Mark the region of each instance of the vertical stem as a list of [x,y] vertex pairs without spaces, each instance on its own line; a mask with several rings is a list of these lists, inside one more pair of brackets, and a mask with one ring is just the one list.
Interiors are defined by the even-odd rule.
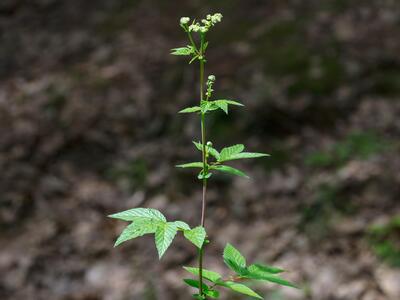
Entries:
[[[201,115],[201,126],[202,148],[203,174],[205,176],[207,169],[206,140],[205,115],[203,112]],[[202,246],[199,251],[199,257],[198,261],[199,265],[199,295],[204,296],[202,285],[203,285],[203,260],[204,246]],[[201,222],[201,226],[204,227],[205,223],[206,196],[207,186],[207,178],[203,177],[203,186],[202,201]],[[204,101],[204,59],[200,57],[200,102]],[[201,44],[200,49],[202,55],[203,53],[203,37],[201,40]]]

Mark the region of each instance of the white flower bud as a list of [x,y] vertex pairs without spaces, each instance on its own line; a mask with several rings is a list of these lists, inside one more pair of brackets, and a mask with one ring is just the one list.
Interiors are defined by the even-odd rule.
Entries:
[[190,22],[190,18],[188,17],[182,17],[180,20],[180,24],[183,25],[185,25],[189,23]]
[[211,141],[208,141],[206,145],[209,147],[212,147],[213,145]]
[[202,33],[206,33],[208,30],[209,29],[205,26],[201,26],[200,29],[200,30]]
[[213,75],[209,75],[208,78],[208,80],[214,82],[216,79],[217,78]]

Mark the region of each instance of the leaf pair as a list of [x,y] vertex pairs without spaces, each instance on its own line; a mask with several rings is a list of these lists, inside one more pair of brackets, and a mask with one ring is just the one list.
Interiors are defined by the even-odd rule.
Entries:
[[[224,261],[227,266],[237,274],[226,280],[225,281],[219,273],[205,269],[202,270],[203,277],[204,279],[213,283],[212,287],[219,286],[231,289],[233,291],[259,299],[263,299],[262,297],[246,285],[236,281],[247,280],[245,279],[267,281],[282,285],[296,288],[296,286],[276,275],[285,271],[282,269],[266,265],[258,264],[247,265],[245,257],[234,247],[228,243],[224,249],[223,256]],[[199,276],[199,269],[191,267],[184,267],[185,270],[196,276]],[[189,281],[185,280],[186,283],[193,287],[198,287],[199,285],[198,280]],[[208,290],[211,288],[204,283],[203,290]]]
[[200,105],[201,106],[188,107],[178,112],[181,113],[200,113],[205,114],[205,113],[219,109],[223,110],[227,115],[228,113],[228,109],[229,105],[242,106],[244,105],[236,101],[225,99],[219,99],[221,100],[207,101],[203,100]]
[[241,278],[259,280],[267,281],[275,283],[286,286],[298,288],[295,285],[287,281],[276,275],[277,274],[284,272],[284,270],[266,265],[258,264],[253,264],[247,267],[246,265],[246,261],[243,255],[235,248],[231,244],[227,244],[224,250],[223,258],[226,265],[232,270]]
[[132,223],[126,227],[116,241],[114,247],[115,247],[129,240],[148,234],[155,234],[155,244],[160,258],[162,257],[171,244],[178,231],[183,231],[184,237],[197,246],[196,247],[201,248],[206,238],[206,232],[204,228],[200,226],[192,229],[190,227],[187,223],[180,221],[168,222],[163,214],[156,209],[146,208],[135,208],[111,215],[108,217],[119,219],[126,221],[131,221]]
[[[243,152],[244,148],[244,144],[238,144],[232,146],[223,148],[220,152],[211,146],[207,145],[205,147],[207,155],[211,155],[215,158],[216,162],[211,164],[206,164],[207,170],[214,170],[234,175],[248,178],[248,176],[242,171],[227,165],[222,165],[221,163],[228,161],[240,159],[245,159],[262,157],[269,156],[269,154],[249,152]],[[179,165],[176,167],[185,168],[199,168],[203,169],[203,162],[193,162]],[[196,147],[199,151],[203,151],[203,144],[199,142],[193,142]],[[204,170],[202,170],[199,175],[199,179],[202,179],[204,175]]]

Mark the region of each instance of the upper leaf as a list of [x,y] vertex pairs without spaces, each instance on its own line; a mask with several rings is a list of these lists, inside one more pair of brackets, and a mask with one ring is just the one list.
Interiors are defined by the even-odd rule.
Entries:
[[162,213],[155,209],[149,208],[136,208],[128,210],[125,211],[110,215],[108,217],[119,219],[127,221],[133,221],[138,218],[152,219],[157,220],[162,222],[166,222],[166,218],[165,217]]
[[221,109],[227,114],[228,114],[228,106],[229,104],[238,106],[242,106],[244,105],[240,103],[235,101],[223,99],[219,100],[217,100],[210,102],[212,103],[216,106]]
[[234,247],[230,244],[228,243],[224,249],[223,256],[224,261],[226,265],[234,271],[239,274],[244,274],[246,270],[246,260],[244,256]]
[[192,242],[195,245],[200,249],[203,245],[204,241],[206,237],[206,232],[204,228],[205,227],[199,226],[189,230],[185,230],[184,233],[185,238]]
[[239,144],[223,148],[220,153],[220,160],[218,161],[223,161],[227,160],[232,156],[241,152],[244,150],[244,145],[242,144]]
[[174,221],[175,226],[179,229],[184,230],[190,230],[190,226],[186,223],[182,221]]
[[175,48],[171,49],[171,54],[174,55],[183,56],[187,56],[195,53],[195,49],[191,46],[189,45],[185,47]]
[[245,173],[235,168],[229,166],[223,165],[214,165],[209,168],[212,170],[216,170],[230,174],[243,177],[250,178]]
[[174,222],[168,222],[161,225],[163,226],[158,226],[158,227],[155,233],[155,241],[157,250],[158,250],[159,257],[160,259],[171,244],[177,232],[177,228]]
[[201,110],[202,109],[198,106],[193,106],[195,107],[190,107],[180,110],[179,113],[189,113],[200,112]]

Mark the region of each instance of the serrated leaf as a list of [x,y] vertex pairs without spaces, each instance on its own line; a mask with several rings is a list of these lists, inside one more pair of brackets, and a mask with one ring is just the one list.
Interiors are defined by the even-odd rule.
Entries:
[[238,274],[241,275],[245,273],[246,271],[246,260],[244,256],[234,247],[230,244],[228,243],[225,247],[224,249],[223,256],[224,261],[227,266]]
[[203,245],[204,241],[206,237],[206,232],[204,228],[205,227],[199,226],[189,230],[185,230],[184,233],[185,238],[187,239],[200,249]]
[[176,165],[176,167],[183,168],[203,168],[203,162],[193,162],[184,164]]
[[297,286],[282,278],[276,275],[274,275],[266,273],[262,274],[257,274],[249,273],[246,275],[242,277],[244,278],[258,280],[268,281],[274,283],[285,286],[296,288],[298,288]]
[[213,100],[216,102],[225,103],[238,106],[245,106],[241,103],[236,101],[225,99],[219,99],[217,100]]
[[174,221],[175,226],[179,229],[185,230],[189,230],[191,229],[189,225],[186,223],[182,221]]
[[262,299],[263,299],[261,296],[254,291],[248,287],[246,285],[230,281],[228,281],[224,282],[218,283],[218,285],[229,288],[230,289],[236,292],[250,296],[255,298]]
[[159,257],[161,259],[165,252],[171,244],[177,232],[177,228],[174,222],[168,222],[161,225],[163,226],[158,226],[158,227],[155,233],[155,239],[156,247],[158,251]]
[[136,208],[128,210],[125,211],[110,215],[107,217],[119,219],[126,221],[133,221],[138,218],[152,219],[161,221],[162,222],[166,222],[166,218],[165,217],[162,213],[155,209],[149,208]]
[[274,274],[278,274],[284,272],[285,270],[275,267],[267,265],[259,264],[253,264],[248,267],[248,271],[252,273],[256,273],[261,274],[265,273]]
[[171,54],[174,55],[182,56],[186,56],[190,55],[194,53],[194,50],[192,46],[185,46],[187,47],[183,47],[175,48],[171,49]]
[[201,110],[202,109],[198,106],[193,106],[195,107],[189,107],[181,110],[177,113],[191,113],[200,112]]
[[232,146],[223,148],[220,153],[220,157],[219,161],[222,161],[220,162],[227,160],[232,156],[241,152],[244,150],[244,145],[242,144],[238,144]]
[[245,159],[256,158],[270,156],[269,154],[260,153],[246,152],[243,152],[235,154],[232,155],[228,158],[224,159],[224,161],[227,161],[241,159]]
[[[221,276],[219,273],[205,269],[203,269],[202,272],[203,277],[207,280],[212,281],[210,282],[216,283],[220,281],[221,277]],[[191,273],[196,276],[199,276],[199,270],[198,268],[190,267],[184,267],[184,269],[190,273]]]
[[157,221],[149,219],[141,219],[140,221],[136,220],[125,228],[116,241],[114,245],[114,247],[116,247],[126,241],[142,236],[146,234],[154,233],[156,230],[159,224],[159,223],[158,219]]
[[[218,160],[220,156],[220,153],[214,148],[210,146],[206,146],[208,150],[207,150],[209,154],[213,156],[214,158]],[[202,143],[193,141],[194,144],[198,150],[202,152],[203,151],[203,147]]]
[[218,109],[219,107],[213,102],[215,101],[207,101],[203,100],[200,105],[201,109],[201,112],[204,114],[210,111],[213,111]]
[[225,112],[227,115],[228,113],[228,104],[224,101],[214,101],[215,105]]
[[211,170],[215,170],[230,174],[243,177],[249,178],[250,177],[243,172],[235,168],[229,166],[223,165],[215,165],[210,167]]

